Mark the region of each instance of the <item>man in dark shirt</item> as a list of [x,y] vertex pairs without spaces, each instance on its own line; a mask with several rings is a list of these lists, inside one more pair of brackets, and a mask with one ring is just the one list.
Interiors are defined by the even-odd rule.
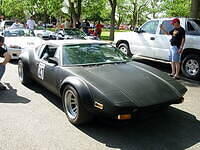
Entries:
[[[10,61],[11,57],[9,53],[6,51],[8,50],[6,50],[2,47],[4,44],[4,37],[0,36],[0,57],[3,57],[4,58],[3,61],[0,61],[0,81],[5,71],[5,67],[8,62]],[[0,82],[0,90],[4,90],[7,88],[2,84]]]
[[174,27],[174,29],[172,31],[168,32],[164,29],[162,25],[161,24],[160,28],[164,33],[168,35],[172,35],[172,37],[170,41],[171,46],[170,47],[170,54],[169,59],[171,62],[172,73],[169,75],[171,76],[175,78],[175,79],[179,79],[180,66],[181,58],[181,53],[183,52],[183,48],[185,41],[185,30],[180,25],[180,20],[177,18],[176,18],[172,20],[171,23]]

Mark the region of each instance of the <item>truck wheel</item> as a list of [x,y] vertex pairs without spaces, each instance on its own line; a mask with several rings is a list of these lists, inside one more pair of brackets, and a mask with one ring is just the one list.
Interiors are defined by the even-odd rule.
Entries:
[[87,122],[91,119],[91,115],[89,113],[84,107],[78,93],[72,86],[68,85],[67,85],[64,90],[62,97],[63,104],[64,106],[64,110],[66,114],[68,119],[72,124],[77,125],[82,124]]
[[130,50],[128,44],[124,43],[121,43],[121,45],[120,43],[118,47],[120,50],[121,51],[129,57],[132,57],[133,55]]
[[191,79],[198,80],[200,79],[200,56],[196,55],[192,54],[194,55],[190,54],[192,55],[187,55],[183,60],[181,67],[181,72],[182,70],[183,75]]

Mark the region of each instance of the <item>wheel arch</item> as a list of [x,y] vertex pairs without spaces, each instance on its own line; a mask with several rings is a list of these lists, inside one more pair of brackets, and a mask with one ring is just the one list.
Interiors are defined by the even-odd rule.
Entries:
[[72,86],[77,91],[81,101],[84,101],[84,103],[83,103],[85,107],[89,108],[89,105],[90,107],[93,103],[92,102],[92,95],[90,91],[88,86],[87,85],[84,81],[77,77],[69,76],[71,77],[68,77],[65,79],[63,81],[60,88],[60,94],[62,97],[65,87],[68,85]]
[[130,46],[128,41],[126,40],[119,40],[118,42],[117,40],[116,47],[117,47],[122,43],[128,44],[127,45],[130,50]]
[[195,55],[199,55],[200,57],[200,49],[187,48],[186,50],[185,48],[182,54],[181,61],[183,61],[183,59],[187,56],[191,54]]
[[27,72],[30,73],[29,64],[29,53],[28,52],[24,52],[20,54],[18,61],[21,60]]

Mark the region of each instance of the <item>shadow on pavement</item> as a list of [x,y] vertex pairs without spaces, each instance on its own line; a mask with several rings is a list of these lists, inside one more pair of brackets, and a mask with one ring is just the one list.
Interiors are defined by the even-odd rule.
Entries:
[[[136,58],[132,60],[151,66],[164,72],[169,73],[171,72],[171,67],[169,63],[165,63],[155,60],[151,60],[139,58]],[[181,76],[181,80],[177,80],[187,86],[192,87],[200,87],[200,81],[190,80],[192,79],[187,78],[182,75]]]
[[170,107],[168,111],[159,115],[146,119],[138,121],[121,122],[117,122],[110,121],[106,122],[98,119],[95,123],[80,127],[78,128],[92,138],[100,142],[110,148],[116,148],[122,150],[183,150],[188,148],[200,142],[200,121],[197,120],[194,115],[188,113],[172,107]]
[[39,84],[35,82],[35,83],[30,85],[26,85],[26,87],[36,92],[36,93],[40,93],[41,94],[49,101],[61,110],[63,111],[63,107],[61,98],[60,98],[57,96],[53,94],[45,88],[43,87]]
[[17,90],[12,87],[9,83],[3,83],[7,86],[7,90],[4,90],[0,91],[0,103],[23,103],[25,104],[30,102],[31,100],[28,99],[24,97],[20,96],[17,95]]
[[16,65],[18,65],[18,60],[10,60],[9,64],[10,63]]

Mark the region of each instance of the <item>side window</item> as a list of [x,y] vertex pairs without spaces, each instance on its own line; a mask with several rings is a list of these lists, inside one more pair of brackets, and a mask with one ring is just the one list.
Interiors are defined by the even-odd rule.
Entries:
[[156,32],[158,25],[159,21],[150,21],[148,22],[142,26],[140,30],[144,32],[151,33],[152,34],[156,34]]
[[[162,24],[164,28],[167,32],[169,32],[174,29],[173,25],[169,22],[171,22],[171,20],[166,20],[162,22]],[[161,30],[160,29],[160,34],[164,34],[165,33]]]
[[200,33],[200,29],[198,24],[196,24],[198,23],[193,20],[188,20],[186,30],[186,34],[191,35],[198,35],[199,37]]
[[57,47],[52,45],[46,45],[43,50],[39,58],[44,60],[48,60],[49,57],[54,57],[55,53],[56,53]]
[[195,30],[191,23],[188,21],[187,24],[187,29],[190,33],[190,31],[195,31]]
[[42,45],[41,45],[37,47],[36,48],[36,53],[38,57],[40,57],[43,50],[45,46],[43,43]]

